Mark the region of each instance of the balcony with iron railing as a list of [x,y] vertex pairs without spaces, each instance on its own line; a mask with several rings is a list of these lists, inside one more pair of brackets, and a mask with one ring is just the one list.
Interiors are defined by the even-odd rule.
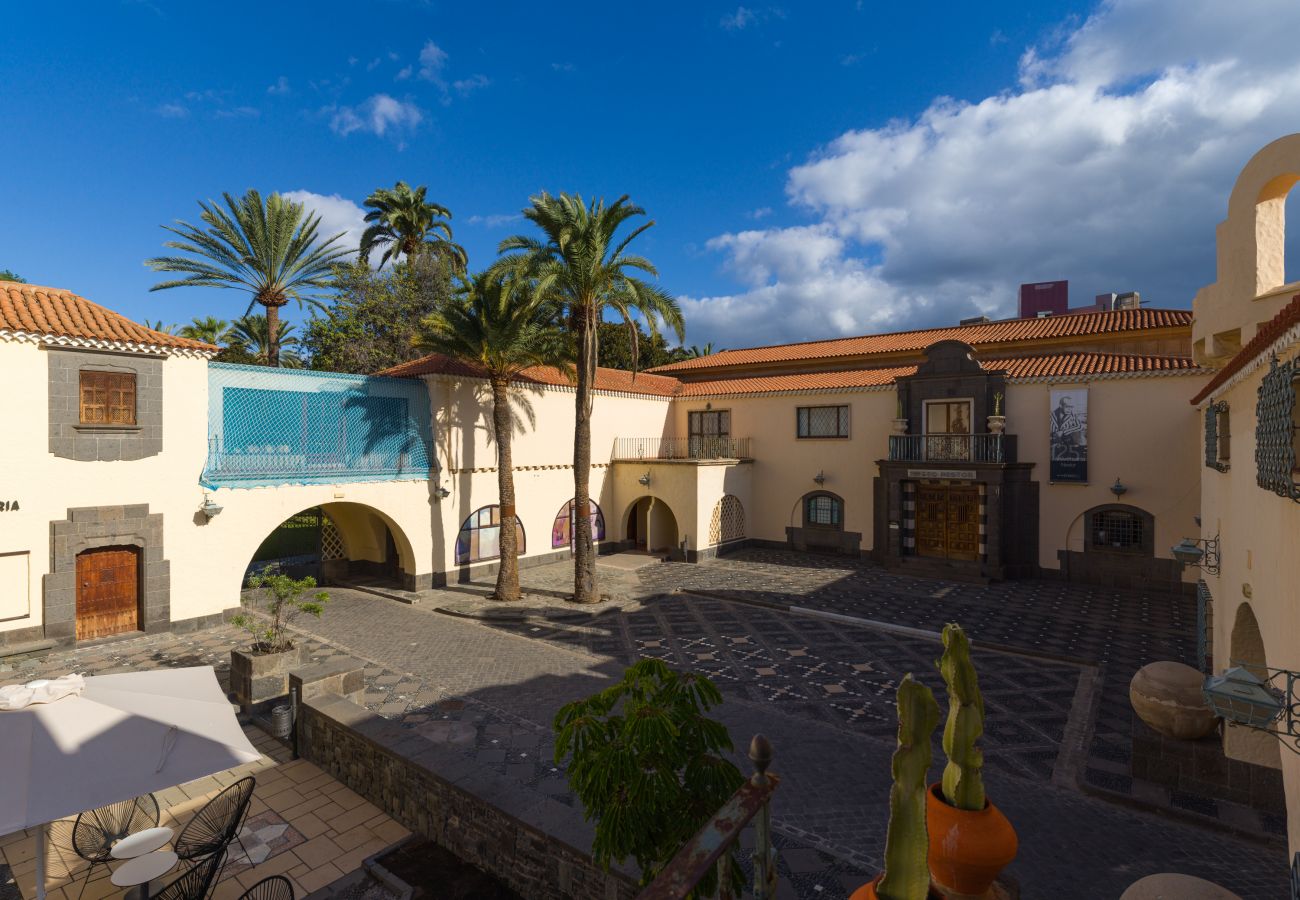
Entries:
[[1003,464],[1016,462],[1016,436],[1003,433],[973,434],[941,434],[891,435],[889,439],[889,461],[939,463],[980,463]]
[[731,460],[751,460],[751,438],[711,435],[697,435],[686,437],[634,438],[615,438],[612,461],[680,461],[685,462]]

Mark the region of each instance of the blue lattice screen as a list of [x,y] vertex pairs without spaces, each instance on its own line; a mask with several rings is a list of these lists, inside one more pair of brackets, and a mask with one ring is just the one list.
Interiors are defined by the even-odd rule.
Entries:
[[208,457],[201,483],[209,487],[251,487],[289,484],[421,479],[429,477],[431,424],[427,391],[422,381],[218,363],[209,363]]

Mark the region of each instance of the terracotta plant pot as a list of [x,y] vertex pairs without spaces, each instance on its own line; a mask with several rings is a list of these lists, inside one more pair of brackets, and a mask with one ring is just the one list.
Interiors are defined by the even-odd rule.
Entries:
[[981,811],[960,810],[943,800],[941,783],[934,783],[927,796],[927,826],[929,837],[929,864],[934,884],[942,891],[978,897],[987,892],[1003,868],[1015,858],[1018,848],[1017,834],[1008,819],[989,801]]

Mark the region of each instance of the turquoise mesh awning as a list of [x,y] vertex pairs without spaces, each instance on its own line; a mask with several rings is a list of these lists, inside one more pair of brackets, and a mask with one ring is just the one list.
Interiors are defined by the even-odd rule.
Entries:
[[428,394],[423,381],[209,362],[208,459],[200,482],[210,488],[424,479],[429,476],[431,424]]

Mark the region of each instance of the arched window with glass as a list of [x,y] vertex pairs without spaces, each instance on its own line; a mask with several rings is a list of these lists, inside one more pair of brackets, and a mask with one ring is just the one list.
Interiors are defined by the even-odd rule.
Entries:
[[[497,559],[500,555],[501,518],[499,505],[490,505],[478,509],[465,520],[458,535],[456,545],[456,564],[466,564]],[[526,552],[525,532],[521,522],[516,515],[517,551],[522,557]]]
[[[572,526],[575,513],[575,501],[571,500],[561,508],[554,521],[552,532],[552,549],[558,549],[572,546],[575,536],[575,532]],[[589,501],[591,528],[593,542],[603,541],[605,537],[605,523],[602,511],[595,501]]]
[[843,530],[843,499],[836,495],[828,492],[815,492],[804,496],[803,500],[804,516],[804,527],[837,530]]

